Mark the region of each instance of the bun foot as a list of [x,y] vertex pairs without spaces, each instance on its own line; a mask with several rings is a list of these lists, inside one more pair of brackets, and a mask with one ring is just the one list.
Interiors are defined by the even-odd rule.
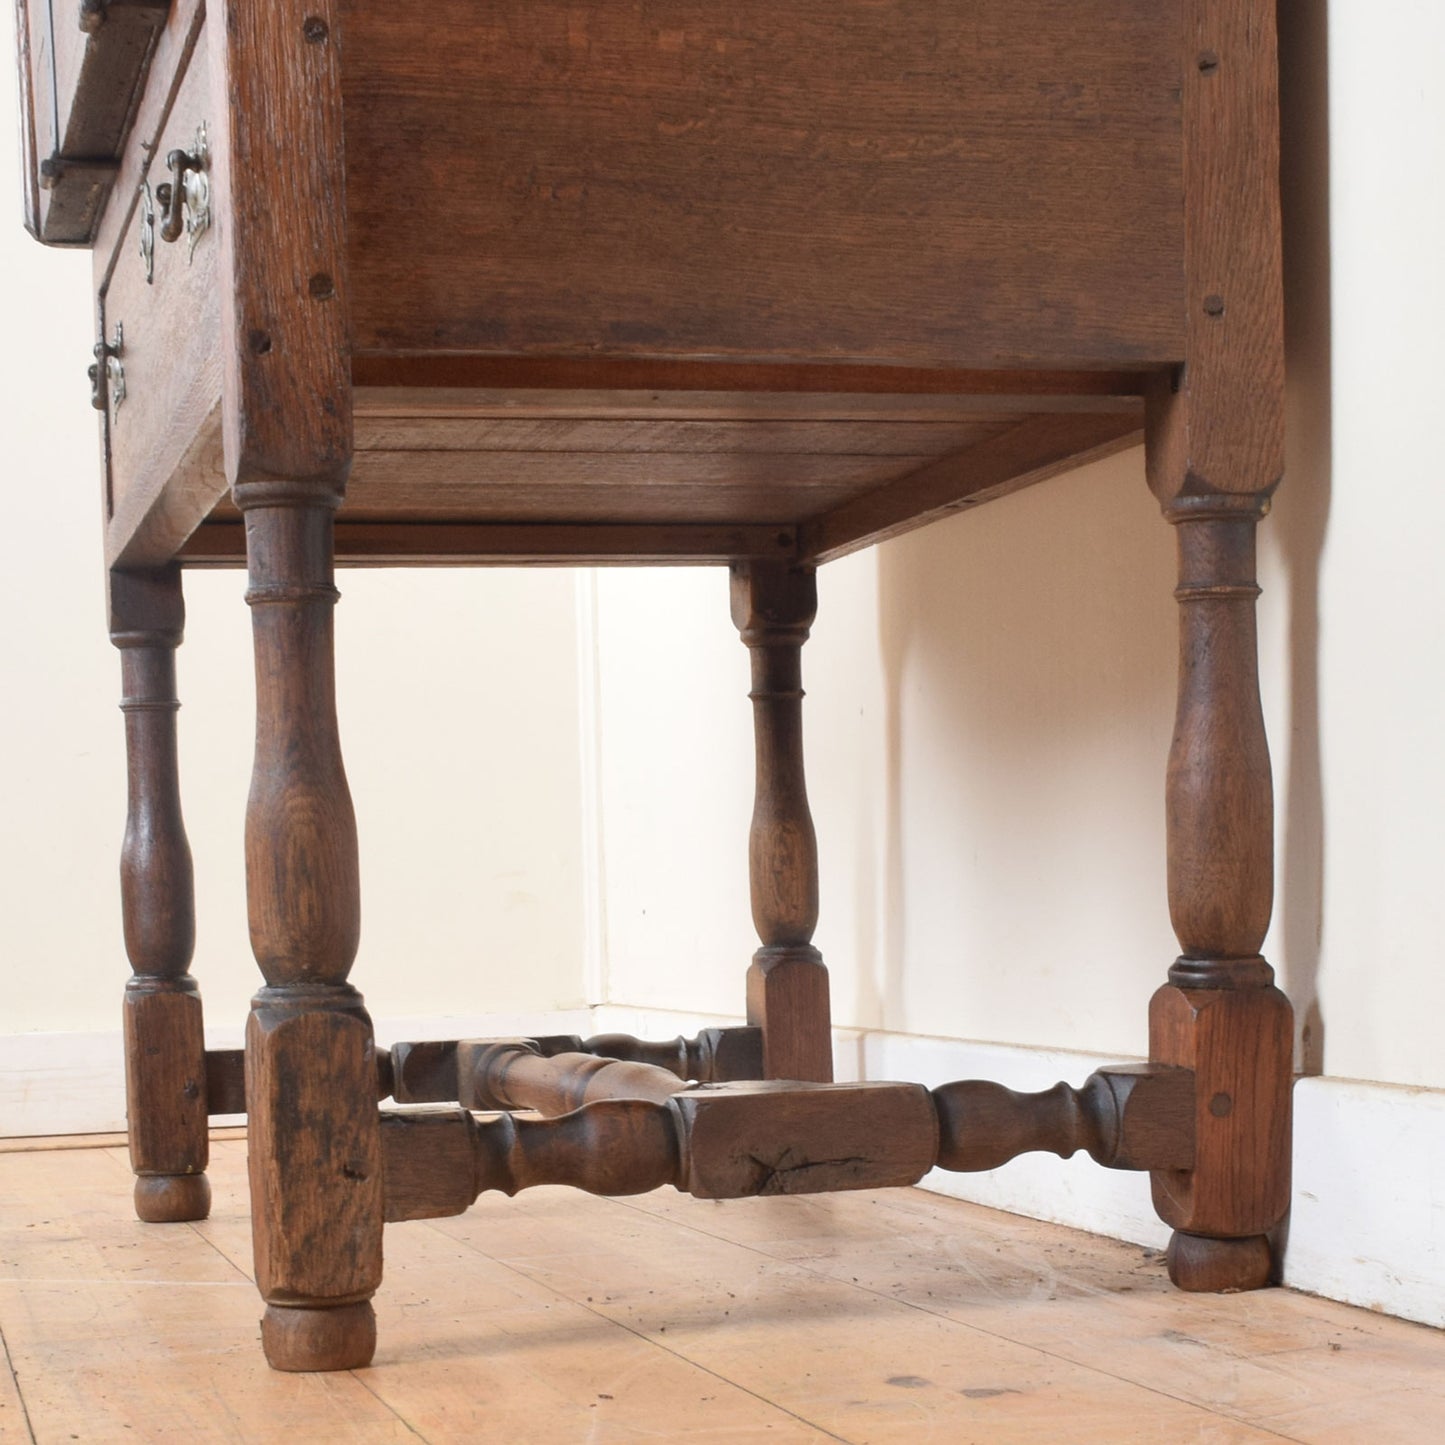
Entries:
[[208,1178],[204,1173],[182,1175],[137,1175],[134,1188],[134,1206],[138,1219],[148,1223],[168,1223],[206,1219],[210,1210],[211,1190]]
[[273,1369],[292,1372],[345,1370],[364,1367],[372,1361],[376,1342],[376,1321],[370,1300],[329,1308],[267,1306],[261,1323],[262,1341],[267,1360]]
[[1166,1261],[1170,1279],[1179,1289],[1189,1292],[1233,1293],[1261,1289],[1273,1283],[1273,1259],[1267,1236],[1261,1235],[1238,1238],[1212,1238],[1175,1231],[1168,1246]]

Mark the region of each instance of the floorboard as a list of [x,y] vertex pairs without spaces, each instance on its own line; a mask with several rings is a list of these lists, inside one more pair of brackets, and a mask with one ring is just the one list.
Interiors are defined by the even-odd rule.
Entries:
[[912,1190],[711,1204],[663,1191],[633,1200],[602,1200],[553,1188],[484,1199],[464,1217],[388,1227],[386,1282],[377,1300],[381,1346],[370,1370],[324,1377],[273,1374],[260,1356],[245,1188],[244,1139],[229,1130],[213,1145],[213,1218],[197,1225],[142,1226],[129,1215],[130,1175],[119,1139],[16,1141],[0,1146],[0,1441],[435,1442],[842,1442],[971,1445],[1295,1441],[1318,1445],[1435,1445],[1445,1431],[1445,1334],[1284,1290],[1229,1297],[1183,1296],[1169,1288],[1156,1253]]

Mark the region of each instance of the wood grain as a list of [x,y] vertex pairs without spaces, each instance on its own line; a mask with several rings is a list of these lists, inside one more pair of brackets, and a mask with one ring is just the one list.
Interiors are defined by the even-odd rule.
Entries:
[[[781,1198],[719,1205],[664,1190],[621,1201],[537,1188],[510,1199],[490,1192],[464,1217],[388,1229],[390,1280],[377,1306],[386,1352],[365,1375],[281,1376],[265,1369],[255,1348],[255,1307],[246,1280],[245,1141],[214,1145],[215,1213],[199,1228],[145,1229],[124,1217],[129,1172],[117,1147],[6,1154],[0,1218],[9,1266],[0,1298],[0,1330],[21,1385],[11,1394],[0,1357],[0,1433],[30,1434],[8,1411],[20,1393],[36,1439],[103,1438],[124,1421],[137,1439],[265,1439],[282,1419],[297,1439],[400,1442],[493,1439],[564,1445],[592,1434],[623,1440],[672,1439],[683,1421],[695,1437],[814,1445],[821,1439],[1057,1441],[1064,1420],[1070,1445],[1147,1445],[1184,1440],[1341,1442],[1432,1441],[1444,1403],[1439,1331],[1286,1289],[1246,1298],[1183,1295],[1166,1287],[1154,1251],[914,1190]],[[165,1368],[138,1365],[136,1340]]]
[[[1288,999],[1276,988],[1190,989],[1168,983],[1156,993],[1150,1007],[1150,1053],[1155,1061],[1192,1069],[1196,1078],[1194,1168],[1156,1172],[1152,1178],[1155,1209],[1167,1223],[1186,1234],[1232,1238],[1266,1235],[1284,1216],[1290,1201],[1292,1015]],[[1235,1287],[1258,1287],[1268,1276]]]
[[293,486],[305,481],[336,491],[343,487],[351,456],[350,311],[344,200],[346,165],[342,134],[340,61],[334,0],[269,0],[264,6],[217,0],[208,37],[218,117],[213,188],[224,221],[219,230],[222,272],[230,279],[223,295],[220,347],[223,369],[223,418],[227,477],[233,487],[279,479]]
[[828,458],[864,456],[917,458],[956,450],[1006,428],[1011,418],[986,415],[953,422],[770,419],[722,420],[644,418],[462,418],[437,416],[384,418],[373,415],[356,419],[356,445],[358,452],[561,453],[648,455],[660,460],[670,455],[750,458],[794,456]]
[[625,363],[541,368],[515,359],[452,380],[451,384],[377,385],[364,381],[371,368],[358,358],[353,364],[355,422],[359,429],[374,419],[453,418],[457,419],[570,418],[590,420],[729,421],[866,421],[935,424],[1014,419],[1033,411],[1140,413],[1145,377],[1095,372],[1038,374],[1013,372],[935,373],[896,367],[870,371],[861,368],[741,367],[727,365],[651,368]]
[[[747,1198],[912,1184],[931,1168],[938,1154],[939,1127],[932,1100],[921,1085],[888,1083],[821,1085],[774,1082],[742,1082],[687,1088],[676,1080],[650,1097],[636,1065],[602,1065],[581,1055],[550,1061],[522,1055],[495,1059],[485,1078],[499,1095],[510,1067],[516,1067],[517,1092],[540,1099],[549,1116],[538,1119],[506,1112],[476,1119],[466,1108],[382,1116],[388,1220],[447,1217],[464,1211],[480,1193],[495,1189],[511,1194],[534,1185],[564,1185],[614,1197],[643,1193],[669,1182],[701,1199]],[[620,1094],[609,1098],[603,1081],[610,1077]],[[567,1098],[578,1102],[560,1113]]]
[[20,177],[23,190],[23,212],[26,229],[37,239],[41,238],[39,171],[41,146],[47,144],[54,129],[54,107],[45,102],[47,87],[40,82],[35,66],[48,63],[49,42],[45,27],[49,16],[49,5],[28,0],[16,0],[15,31],[17,50],[20,139]]
[[939,1167],[956,1171],[994,1170],[1025,1151],[1045,1150],[1066,1158],[1083,1149],[1103,1166],[1123,1169],[1190,1168],[1194,1161],[1195,1099],[1194,1078],[1187,1069],[1155,1065],[1113,1067],[1097,1071],[1077,1090],[1061,1083],[1046,1091],[1026,1095],[987,1081],[957,1081],[932,1090],[940,1122]]
[[624,356],[500,355],[428,348],[406,352],[374,352],[358,347],[353,350],[353,382],[361,392],[373,394],[449,394],[505,391],[662,393],[657,400],[666,404],[673,393],[799,394],[821,399],[836,393],[876,397],[928,397],[981,407],[991,397],[1000,405],[1012,405],[1012,397],[1036,398],[1049,409],[1094,409],[1146,394],[1151,368],[1114,369],[1095,361],[1067,369],[886,365],[769,359],[752,363],[724,357],[707,360]]
[[27,223],[37,238],[54,245],[89,245],[118,172],[117,162],[134,119],[158,34],[166,18],[167,0],[109,0],[101,25],[86,29],[79,24],[79,8],[21,4],[17,12],[17,30],[27,38],[21,53],[22,68],[31,71],[22,84],[22,97],[31,113],[22,150],[27,169]]
[[[136,477],[123,496],[116,514],[105,530],[106,564],[113,568],[139,569],[161,567],[179,558],[203,518],[216,509],[227,496],[220,399],[198,425],[165,484],[157,485],[152,476]],[[236,513],[233,562],[243,565],[245,553],[243,529]],[[170,432],[168,421],[158,421],[163,432]]]
[[[494,466],[499,478],[481,485],[467,459],[454,467],[454,483],[439,484],[434,472],[385,454],[360,454],[349,493],[355,496],[344,517],[351,522],[463,522],[654,527],[791,527],[804,517],[846,500],[888,474],[906,469],[868,457],[850,468],[851,480],[838,481],[839,468],[825,468],[815,462],[773,471],[757,481],[736,480],[733,464],[723,461],[671,469],[680,479],[660,482],[644,457],[628,470],[614,458],[589,462],[586,458],[566,457],[556,464],[521,457],[513,467]],[[801,472],[806,479],[795,486],[788,482]]]
[[[440,0],[423,10],[346,4],[347,199],[358,349],[878,362],[972,366],[1152,365],[1176,360],[1182,349],[1177,266],[1180,208],[1177,14],[1149,0],[975,0],[962,10],[914,0],[883,6],[863,0],[741,0],[722,9],[697,0],[579,9],[563,0],[500,0],[480,16],[467,0]],[[436,46],[436,34],[468,35],[463,46]],[[1039,247],[1038,236],[1068,237],[1067,247]]]
[[925,464],[879,488],[839,503],[805,526],[801,554],[818,563],[835,559],[869,544],[889,538],[1122,450],[1139,440],[1139,420],[1133,415],[1040,415],[1021,419],[1014,425],[957,453]]
[[169,120],[178,87],[189,74],[193,58],[201,69],[207,68],[204,48],[196,55],[206,18],[205,0],[170,0],[163,25],[158,35],[146,85],[139,96],[129,138],[121,153],[119,168],[109,202],[102,213],[94,240],[96,291],[102,290],[110,277],[122,235],[130,229],[138,201],[140,182],[157,156],[162,164],[166,153],[160,150],[160,135]]
[[[1178,544],[1179,661],[1176,717],[1166,779],[1170,916],[1186,960],[1249,959],[1259,954],[1270,919],[1273,899],[1274,825],[1271,763],[1259,693],[1255,609],[1255,534],[1264,499],[1203,497],[1178,504],[1171,512]],[[1208,982],[1196,972],[1193,982]]]
[[635,1099],[663,1103],[688,1086],[688,1082],[667,1069],[635,1061],[621,1061],[580,1053],[563,1053],[544,1058],[526,1041],[476,1041],[460,1041],[457,1048],[458,1099],[463,1108],[489,1110],[524,1110],[557,1117],[602,1099]]
[[[163,564],[181,539],[225,492],[225,479],[208,464],[222,391],[222,360],[217,342],[223,290],[218,234],[202,234],[193,252],[185,236],[175,243],[162,242],[156,222],[152,274],[149,278],[139,248],[140,214],[132,211],[130,225],[117,238],[101,297],[101,333],[110,340],[118,323],[124,328],[125,401],[106,412],[107,498],[107,544],[113,556],[128,565]],[[148,184],[166,175],[163,159],[171,149],[192,150],[198,127],[213,113],[210,73],[202,55],[187,66],[158,139]]]
[[[341,565],[450,566],[551,564],[566,565],[659,565],[724,564],[736,558],[792,556],[797,539],[793,528],[776,525],[711,526],[694,524],[436,523],[394,521],[353,523],[342,516],[335,525],[336,561]],[[180,544],[179,557],[189,566],[235,566],[245,561],[244,527],[238,519],[203,522]]]
[[1270,921],[1273,879],[1273,808],[1270,764],[1258,688],[1255,610],[1255,533],[1267,496],[1228,495],[1183,497],[1166,505],[1179,543],[1180,664],[1178,709],[1166,780],[1170,915],[1183,952],[1150,1007],[1150,1059],[1194,1070],[1196,1081],[1196,1156],[1192,1171],[1157,1171],[1152,1179],[1155,1208],[1179,1233],[1170,1255],[1172,1277],[1184,1289],[1254,1289],[1271,1282],[1270,1250],[1264,1237],[1284,1217],[1290,1199],[1292,1012],[1259,951]]
[[378,1072],[370,1025],[359,995],[346,984],[360,932],[356,824],[340,752],[335,705],[331,515],[335,497],[312,482],[288,493],[254,480],[236,490],[246,504],[247,548],[257,679],[256,751],[245,833],[248,910],[253,951],[269,986],[257,998],[246,1032],[246,1084],[257,1283],[268,1305],[262,1334],[269,1362],[279,1369],[344,1369],[366,1364],[376,1343],[369,1299],[381,1277],[382,1189],[376,1095]]
[[[550,1060],[561,1054],[583,1054],[606,1060],[646,1064],[680,1081],[716,1082],[759,1077],[762,1069],[761,1031],[752,1027],[706,1028],[695,1037],[650,1041],[616,1033],[596,1035],[585,1040],[566,1034],[511,1042]],[[435,1103],[475,1097],[475,1080],[459,1078],[459,1068],[475,1077],[476,1065],[488,1047],[488,1041],[431,1040],[393,1043],[390,1053],[393,1066],[390,1092],[398,1103]],[[667,1097],[670,1089],[657,1096]]]
[[1171,380],[1157,378],[1150,393],[1149,483],[1161,499],[1208,492],[1268,492],[1278,483],[1284,469],[1284,366],[1278,151],[1278,73],[1274,5],[1268,0],[1183,0],[1181,73],[1183,81],[1185,343],[1182,370]]
[[[266,1318],[278,1320],[277,1340],[285,1358],[267,1354],[275,1368],[352,1369],[370,1361],[353,1319],[338,1343],[323,1318],[340,1305],[366,1305],[381,1279],[382,1174],[378,1123],[374,1104],[375,1068],[370,1023],[355,992],[335,985],[320,998],[278,988],[263,995],[251,1013],[247,1030],[247,1109],[253,1237],[257,1286],[267,1303]],[[306,1347],[306,1314],[315,1317],[315,1353],[299,1364]]]
[[125,946],[133,971],[125,992],[122,1021],[131,1166],[137,1176],[134,1199],[139,1218],[154,1223],[204,1218],[209,1208],[206,1071],[201,1000],[189,971],[195,940],[195,910],[192,860],[181,810],[177,753],[175,651],[183,636],[184,607],[178,567],[155,573],[110,573],[108,599],[111,638],[121,653],[127,765],[127,811],[120,874]]
[[929,1092],[920,1085],[892,1083],[798,1085],[791,1083],[742,1082],[679,1094],[671,1101],[685,1128],[685,1172],[680,1187],[696,1197],[716,1199],[771,1196],[905,1185],[917,1182],[936,1161],[939,1137],[937,1119]]
[[754,805],[749,834],[749,873],[752,913],[760,944],[747,975],[747,1018],[762,1030],[764,1077],[828,1082],[833,1078],[830,1005],[826,967],[811,942],[819,914],[817,842],[806,790],[803,752],[801,651],[818,608],[815,570],[773,562],[736,562],[731,571],[731,618],[749,652],[755,747]]

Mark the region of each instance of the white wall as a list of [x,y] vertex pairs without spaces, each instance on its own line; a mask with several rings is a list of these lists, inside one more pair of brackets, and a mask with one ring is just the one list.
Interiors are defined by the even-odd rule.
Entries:
[[[1145,1001],[1175,953],[1164,897],[1162,777],[1174,713],[1173,541],[1145,487],[1137,451],[1003,500],[822,570],[819,618],[803,657],[810,788],[820,835],[823,909],[818,938],[835,980],[835,1019],[842,1025],[1061,1049],[1145,1052]],[[1284,7],[1286,220],[1290,334],[1289,471],[1260,543],[1262,685],[1276,768],[1278,907],[1266,949],[1298,1007],[1307,1072],[1444,1088],[1445,788],[1445,592],[1438,559],[1445,512],[1439,465],[1437,358],[1445,291],[1438,251],[1445,231],[1445,104],[1434,75],[1445,49],[1445,10],[1432,0],[1333,0],[1327,37],[1320,6]],[[743,862],[750,791],[746,658],[728,624],[722,577],[651,574],[599,583],[610,996],[619,1003],[739,1011],[741,966],[751,948]]]
[[[810,793],[819,837],[823,911],[817,938],[831,970],[838,1026],[1136,1053],[1145,1051],[1144,1003],[1173,955],[1164,894],[1161,774],[1173,712],[1173,540],[1144,484],[1138,453],[1097,465],[821,570],[818,620],[803,656]],[[738,1012],[742,971],[753,947],[745,868],[752,771],[747,655],[728,619],[726,578],[720,574],[604,574],[599,583],[610,1000]]]
[[[575,573],[541,571],[342,573],[338,627],[338,685],[344,747],[362,836],[363,942],[353,976],[377,1017],[568,1008],[584,1002]],[[116,868],[126,803],[118,660],[105,635],[96,422],[85,377],[92,340],[90,254],[41,248],[22,229],[14,84],[0,84],[0,384],[6,513],[0,537],[0,611],[7,638],[5,707],[0,712],[0,919],[0,1038],[116,1030],[126,965],[121,939]],[[184,806],[198,874],[198,947],[195,967],[213,1030],[234,1037],[259,979],[247,945],[240,837],[251,759],[252,669],[243,573],[187,573],[188,639],[179,656]],[[5,8],[0,47],[9,56],[13,9]]]

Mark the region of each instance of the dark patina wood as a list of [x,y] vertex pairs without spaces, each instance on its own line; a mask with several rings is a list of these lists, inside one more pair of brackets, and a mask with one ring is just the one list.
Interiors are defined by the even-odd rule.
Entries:
[[39,239],[53,245],[89,245],[94,239],[97,225],[119,171],[119,161],[137,109],[154,50],[169,7],[168,0],[76,0],[67,6],[42,0],[16,0],[22,108],[22,156],[26,226]]
[[[1193,1161],[1195,1080],[1188,1070],[1146,1065],[1100,1070],[1077,1091],[1062,1084],[1044,1093],[1024,1096],[983,1081],[961,1081],[930,1091],[917,1084],[881,1083],[819,1085],[777,1080],[689,1086],[665,1070],[582,1055],[541,1056],[526,1043],[504,1040],[463,1045],[470,1072],[463,1103],[501,1112],[478,1118],[468,1108],[382,1115],[386,1216],[390,1220],[439,1217],[463,1212],[481,1192],[494,1188],[510,1194],[534,1185],[559,1184],[615,1195],[644,1192],[668,1183],[699,1198],[741,1198],[913,1184],[934,1166],[956,1171],[993,1169],[1024,1152],[1044,1149],[1066,1156],[1082,1148],[1109,1168],[1185,1168]],[[513,1108],[544,1117],[516,1117]]]
[[[1273,6],[1266,0],[750,0],[621,6],[546,0],[392,6],[341,0],[91,0],[75,11],[20,0],[28,222],[44,241],[93,244],[108,568],[125,677],[131,792],[122,881],[129,955],[125,1042],[138,1211],[152,1220],[203,1214],[206,1112],[247,1112],[263,1345],[278,1369],[346,1369],[371,1358],[383,1221],[459,1213],[482,1191],[560,1182],[606,1194],[673,1185],[712,1198],[910,1183],[932,1167],[987,1170],[1033,1148],[1151,1172],[1175,1282],[1191,1290],[1264,1285],[1289,1197],[1290,1010],[1260,952],[1271,909],[1271,781],[1256,679],[1254,532],[1284,467]],[[1130,445],[1143,429],[1150,483],[1180,541],[1180,708],[1168,769],[1169,907],[1182,952],[1150,1009],[1151,1062],[1028,1096],[987,1083],[831,1085],[827,973],[815,948],[819,867],[803,772],[800,654],[816,609],[815,566]],[[428,1041],[379,1050],[349,975],[359,930],[357,843],[335,719],[333,628],[335,564],[706,563],[731,565],[733,617],[750,651],[757,759],[749,879],[760,946],[747,979],[748,1027],[658,1043],[620,1037]],[[252,944],[263,974],[244,1054],[205,1050],[189,965],[194,913],[175,765],[174,649],[181,632],[177,565],[248,566],[258,684],[256,758],[245,840]],[[208,231],[157,207],[189,151],[214,207]],[[501,1109],[380,1114],[384,1097]]]
[[817,610],[816,577],[813,569],[753,562],[733,564],[732,577],[732,619],[750,653],[756,766],[754,807],[749,842],[749,874],[753,918],[761,944],[747,972],[748,1021],[762,1030],[764,1076],[825,1082],[833,1078],[830,1009],[826,966],[811,942],[819,911],[817,845],[805,785],[802,738],[801,650]]
[[1178,713],[1167,773],[1169,911],[1183,953],[1150,1006],[1151,1059],[1192,1069],[1197,1077],[1195,1167],[1154,1174],[1155,1209],[1177,1230],[1168,1257],[1171,1276],[1183,1289],[1256,1289],[1275,1274],[1267,1237],[1289,1209],[1292,1012],[1259,952],[1269,923],[1273,886],[1273,788],[1257,679],[1255,533],[1284,466],[1283,307],[1279,244],[1277,64],[1272,16],[1253,0],[1183,0],[1186,347],[1179,370],[1157,380],[1149,398],[1147,459],[1150,483],[1178,537],[1180,640]]
[[208,1100],[201,1000],[189,970],[196,936],[192,861],[181,810],[177,751],[175,651],[182,639],[185,618],[179,567],[155,573],[110,573],[109,606],[111,640],[121,652],[128,777],[128,806],[121,862],[121,894],[126,950],[134,971],[125,991],[123,1015],[129,1144],[138,1216],[151,1223],[205,1218],[211,1193],[206,1177]]

